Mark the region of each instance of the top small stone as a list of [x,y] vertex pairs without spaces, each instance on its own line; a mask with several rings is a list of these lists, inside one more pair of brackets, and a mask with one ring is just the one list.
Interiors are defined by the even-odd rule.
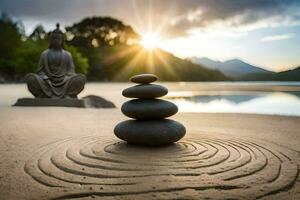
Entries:
[[138,74],[140,75],[136,75],[130,78],[130,81],[136,83],[147,84],[155,81],[159,78],[155,75],[151,74]]

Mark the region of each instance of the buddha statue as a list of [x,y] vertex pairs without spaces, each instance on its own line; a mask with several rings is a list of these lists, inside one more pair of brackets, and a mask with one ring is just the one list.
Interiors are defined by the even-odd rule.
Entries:
[[27,84],[29,91],[37,98],[77,98],[77,96],[83,89],[85,84],[86,78],[84,75],[75,73],[75,68],[73,62],[72,56],[69,51],[64,50],[64,34],[59,30],[59,25],[58,23],[55,30],[51,32],[49,40],[49,48],[43,52],[42,52],[39,63],[36,73],[30,73],[25,76],[25,80]]

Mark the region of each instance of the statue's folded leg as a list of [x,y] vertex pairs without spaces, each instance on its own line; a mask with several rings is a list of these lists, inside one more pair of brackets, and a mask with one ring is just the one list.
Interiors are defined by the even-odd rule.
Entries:
[[67,88],[66,95],[67,96],[73,98],[77,98],[77,95],[84,89],[85,81],[86,83],[86,78],[85,76],[81,74],[78,74],[71,77]]
[[49,93],[48,96],[45,91],[43,91],[46,90],[47,90],[44,85],[44,89],[44,90],[43,90],[41,84],[43,81],[38,75],[31,73],[30,73],[25,76],[25,80],[27,84],[28,89],[35,97],[40,98],[47,98],[49,97]]

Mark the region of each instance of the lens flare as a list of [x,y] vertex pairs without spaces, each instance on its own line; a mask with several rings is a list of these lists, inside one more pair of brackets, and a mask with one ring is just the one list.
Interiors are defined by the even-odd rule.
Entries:
[[141,43],[145,49],[150,50],[152,50],[156,48],[159,44],[159,38],[157,34],[153,33],[149,32],[151,33],[147,33],[144,35],[142,37]]

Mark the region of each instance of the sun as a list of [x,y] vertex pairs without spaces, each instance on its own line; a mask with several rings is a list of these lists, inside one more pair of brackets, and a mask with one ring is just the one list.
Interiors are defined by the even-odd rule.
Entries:
[[150,33],[147,33],[143,35],[142,36],[141,44],[142,44],[144,48],[148,50],[152,50],[156,48],[159,44],[159,38],[157,34],[149,32]]

